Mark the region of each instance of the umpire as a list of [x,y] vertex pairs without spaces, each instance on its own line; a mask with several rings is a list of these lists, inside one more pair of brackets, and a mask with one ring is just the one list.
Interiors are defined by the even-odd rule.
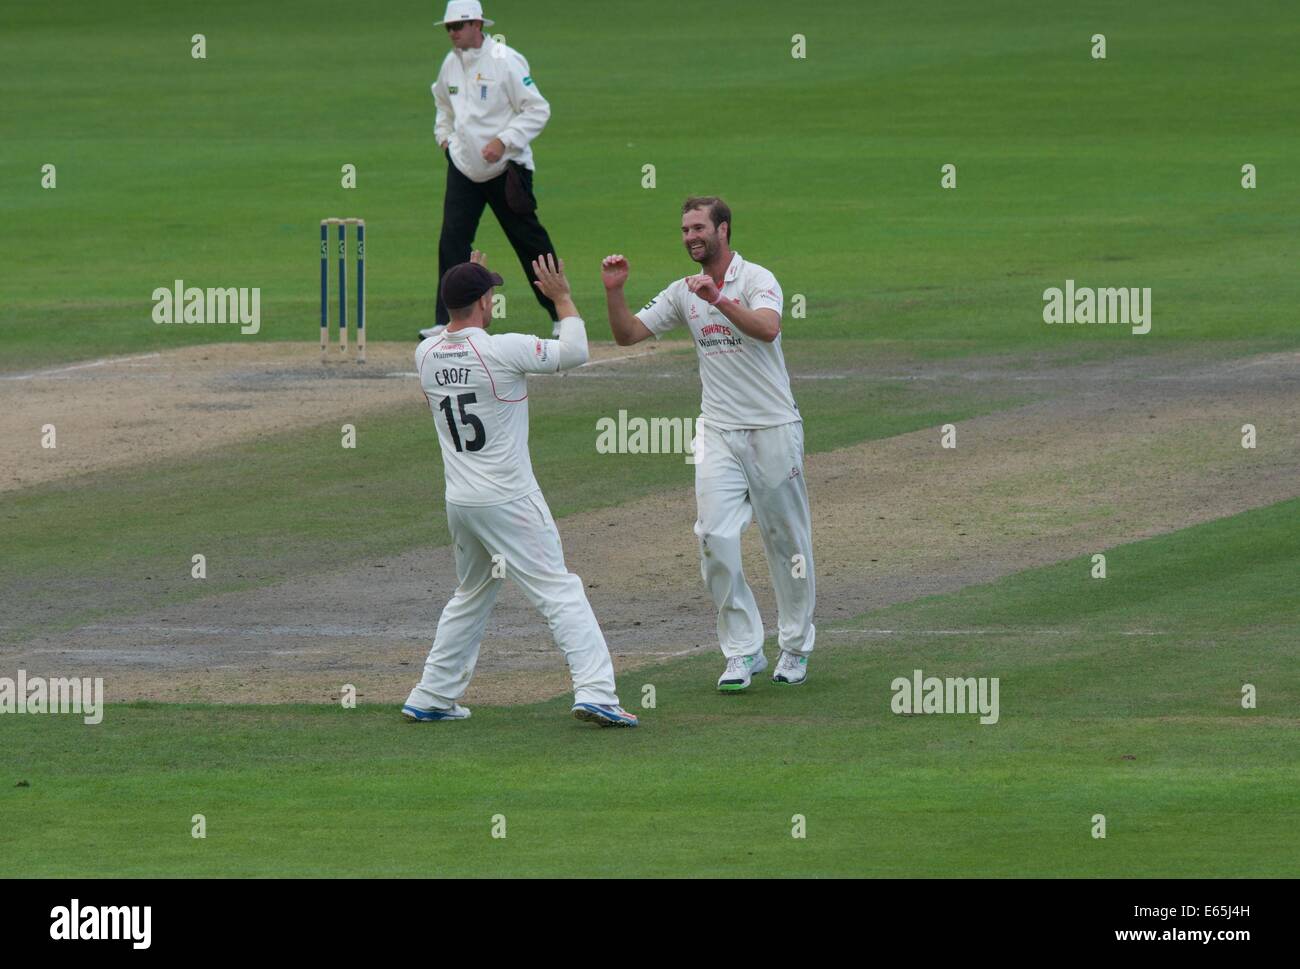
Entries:
[[[452,45],[431,88],[437,105],[434,134],[448,161],[439,255],[439,279],[453,266],[467,261],[484,207],[490,206],[530,281],[537,281],[531,263],[541,255],[555,252],[548,234],[536,216],[537,203],[532,190],[534,164],[530,144],[542,131],[550,116],[550,107],[531,78],[527,61],[520,53],[484,34],[482,28],[495,22],[485,19],[479,0],[450,0],[443,21]],[[553,335],[559,331],[555,303],[534,286],[529,287],[553,322]],[[450,316],[439,292],[436,323],[445,327]],[[437,331],[422,330],[422,338]]]

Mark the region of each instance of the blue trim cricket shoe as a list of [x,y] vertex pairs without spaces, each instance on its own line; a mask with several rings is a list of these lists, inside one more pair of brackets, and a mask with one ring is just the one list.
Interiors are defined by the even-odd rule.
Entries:
[[469,719],[472,711],[455,703],[451,709],[441,709],[437,708],[423,709],[404,704],[400,711],[404,717],[413,722],[427,722]]
[[603,705],[591,703],[576,703],[572,709],[572,714],[576,719],[587,722],[595,723],[602,727],[638,727],[638,718],[616,705]]

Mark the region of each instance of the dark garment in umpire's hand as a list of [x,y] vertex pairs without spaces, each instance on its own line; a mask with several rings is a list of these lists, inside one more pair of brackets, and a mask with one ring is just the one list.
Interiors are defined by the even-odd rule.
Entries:
[[506,198],[511,211],[522,216],[536,212],[537,204],[532,191],[532,172],[519,163],[512,161],[508,163],[506,174]]
[[[439,279],[454,265],[468,260],[484,207],[490,207],[517,256],[535,298],[552,322],[558,319],[554,303],[531,283],[537,279],[531,265],[533,260],[547,253],[558,254],[536,214],[536,200],[532,190],[532,171],[512,161],[500,175],[483,182],[474,182],[463,174],[449,157],[444,198],[442,229],[439,244]],[[448,310],[439,296],[436,322],[443,325],[449,321]],[[499,269],[501,264],[493,258],[492,264]]]

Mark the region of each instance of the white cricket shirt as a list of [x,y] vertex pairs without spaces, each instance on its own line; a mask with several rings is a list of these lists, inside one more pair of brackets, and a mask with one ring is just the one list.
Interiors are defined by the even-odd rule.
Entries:
[[[702,391],[701,420],[721,429],[747,429],[777,426],[802,420],[790,388],[779,336],[770,343],[748,337],[716,308],[691,292],[682,278],[670,284],[635,315],[657,337],[682,324],[690,328],[697,350]],[[783,315],[783,294],[772,272],[756,264],[747,262],[734,251],[721,288],[721,294],[750,309],[771,309]]]
[[528,442],[529,427],[526,373],[556,373],[560,360],[560,342],[517,333],[491,335],[476,327],[425,339],[416,347],[415,360],[423,391],[430,405],[443,456],[447,501],[458,505],[477,506],[501,504],[530,494],[540,488],[532,470]]
[[[480,48],[466,50],[452,49],[444,60],[432,89],[437,108],[434,132],[438,143],[448,142],[449,155],[459,171],[475,182],[487,181],[503,172],[509,160],[534,170],[530,142],[540,134],[550,117],[550,107],[533,82],[526,59],[512,48],[486,35]],[[492,138],[499,138],[507,147],[499,161],[490,164],[482,158],[481,151]]]

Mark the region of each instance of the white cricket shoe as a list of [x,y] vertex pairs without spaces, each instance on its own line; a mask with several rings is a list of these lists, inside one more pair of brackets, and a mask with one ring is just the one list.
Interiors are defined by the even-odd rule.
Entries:
[[419,335],[421,340],[441,335],[446,330],[446,324],[442,324],[419,330]]
[[735,692],[746,690],[751,684],[752,676],[767,669],[767,659],[761,650],[754,654],[729,658],[726,667],[717,684],[718,691]]
[[772,677],[773,683],[796,684],[803,683],[807,677],[807,666],[808,660],[806,655],[796,654],[782,649],[780,657]]
[[419,708],[406,704],[401,709],[402,715],[412,722],[433,722],[468,719],[471,715],[471,710],[455,703],[450,709],[434,708]]
[[618,705],[607,705],[585,702],[575,703],[572,709],[572,715],[578,720],[594,723],[602,727],[638,727],[638,718]]

